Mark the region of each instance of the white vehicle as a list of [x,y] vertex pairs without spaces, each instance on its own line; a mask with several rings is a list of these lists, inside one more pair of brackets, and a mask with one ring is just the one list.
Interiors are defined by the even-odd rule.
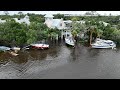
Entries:
[[97,38],[95,43],[91,44],[92,48],[112,48],[112,49],[116,47],[116,45],[113,41],[109,40],[104,40]]

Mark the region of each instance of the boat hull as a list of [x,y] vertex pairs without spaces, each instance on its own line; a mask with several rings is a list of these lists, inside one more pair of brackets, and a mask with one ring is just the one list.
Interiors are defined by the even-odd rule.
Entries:
[[42,47],[32,46],[33,49],[48,49],[50,47]]
[[9,47],[1,46],[0,47],[0,51],[9,51],[11,49]]
[[99,48],[103,49],[107,48],[105,49],[109,48],[113,48],[112,49],[116,47],[116,44],[110,45],[96,45],[92,44],[91,47],[93,48],[97,48],[101,49]]
[[105,40],[98,38],[97,38],[95,43],[91,44],[91,47],[94,48],[105,48],[103,49],[108,48],[112,48],[112,49],[116,47],[116,45],[113,41],[109,40]]
[[102,48],[100,49],[111,48],[115,48],[115,46],[92,46],[92,48],[100,48],[98,49]]
[[31,48],[36,49],[48,49],[49,47],[49,45],[45,44],[33,44],[32,43]]
[[70,41],[70,40],[65,38],[65,41],[66,45],[72,46],[76,46],[75,45],[74,41]]

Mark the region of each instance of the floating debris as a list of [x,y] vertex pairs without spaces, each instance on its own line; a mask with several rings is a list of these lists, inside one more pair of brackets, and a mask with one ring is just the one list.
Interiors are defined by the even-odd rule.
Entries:
[[17,56],[20,55],[14,52],[10,52],[10,54],[14,56]]

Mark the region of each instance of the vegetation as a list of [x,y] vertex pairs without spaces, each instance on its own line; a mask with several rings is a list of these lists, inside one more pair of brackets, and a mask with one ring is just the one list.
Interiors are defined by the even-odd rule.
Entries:
[[[7,20],[8,21],[4,23],[0,23],[0,44],[3,43],[10,46],[21,46],[43,40],[56,40],[60,35],[61,37],[61,33],[57,28],[53,29],[48,28],[44,23],[44,19],[45,20],[43,15],[35,14],[29,14],[31,13],[26,14],[30,17],[30,22],[31,22],[29,26],[27,24],[23,23],[19,24],[21,23],[14,22],[16,21],[11,18],[22,18],[26,16],[21,12],[12,16],[11,17],[7,11],[5,11],[5,15],[0,15],[0,19],[5,20]],[[63,18],[63,20],[71,20],[73,21],[72,24],[71,32],[74,38],[78,37],[79,36],[84,33],[85,35],[84,37],[86,41],[87,39],[90,45],[95,39],[96,38],[110,39],[114,41],[119,44],[120,40],[120,19],[119,21],[120,16],[103,16],[97,15],[99,16],[66,16],[59,14],[53,16],[56,16],[53,18]],[[83,21],[84,19],[85,23],[83,24],[75,22],[77,21],[81,21],[81,20]],[[102,21],[110,24],[107,25],[106,27],[104,24],[105,23],[100,23],[100,21]],[[92,15],[96,12],[91,12],[91,14]],[[85,14],[88,15],[90,12],[88,13]]]
[[[24,46],[24,45],[33,43],[39,41],[44,40],[48,40],[50,38],[52,40],[56,39],[57,36],[60,35],[60,31],[55,29],[51,29],[46,26],[43,21],[42,17],[38,18],[38,16],[34,17],[36,16],[32,14],[30,14],[30,18],[31,22],[30,25],[24,24],[26,23],[21,23],[21,24],[14,21],[16,20],[12,19],[10,19],[12,18],[8,15],[4,18],[8,21],[4,23],[0,23],[0,43],[4,44],[8,46]],[[19,13],[22,15],[24,14]],[[39,20],[41,21],[36,21]]]

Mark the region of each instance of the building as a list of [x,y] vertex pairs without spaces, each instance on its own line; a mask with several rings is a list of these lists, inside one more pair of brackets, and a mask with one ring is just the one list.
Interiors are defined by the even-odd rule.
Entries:
[[76,21],[76,22],[81,24],[85,24],[85,21],[83,20],[79,21]]
[[7,21],[5,20],[1,20],[0,18],[0,23],[5,23]]
[[107,23],[103,21],[99,21],[100,25],[102,23],[105,27],[110,23]]
[[70,31],[72,21],[70,20],[68,20],[64,21],[63,18],[59,19],[53,19],[54,16],[50,14],[47,14],[43,17],[45,17],[45,21],[44,24],[45,24],[50,28],[56,28],[60,30],[61,30],[62,36],[61,37],[68,35],[71,35],[71,29]]
[[16,22],[21,23],[27,23],[25,24],[30,25],[30,21],[29,16],[26,15],[25,17],[20,19],[20,20],[17,18],[13,18]]
[[[27,23],[25,24],[30,25],[30,21],[29,16],[26,15],[25,17],[20,19],[20,20],[17,18],[13,18],[16,22],[21,23]],[[5,23],[7,21],[5,20],[1,20],[0,18],[0,23]]]
[[45,18],[45,23],[49,28],[53,28],[64,29],[65,25],[65,23],[64,23],[62,18],[60,19],[53,19],[54,16],[50,14],[48,14],[44,16]]

